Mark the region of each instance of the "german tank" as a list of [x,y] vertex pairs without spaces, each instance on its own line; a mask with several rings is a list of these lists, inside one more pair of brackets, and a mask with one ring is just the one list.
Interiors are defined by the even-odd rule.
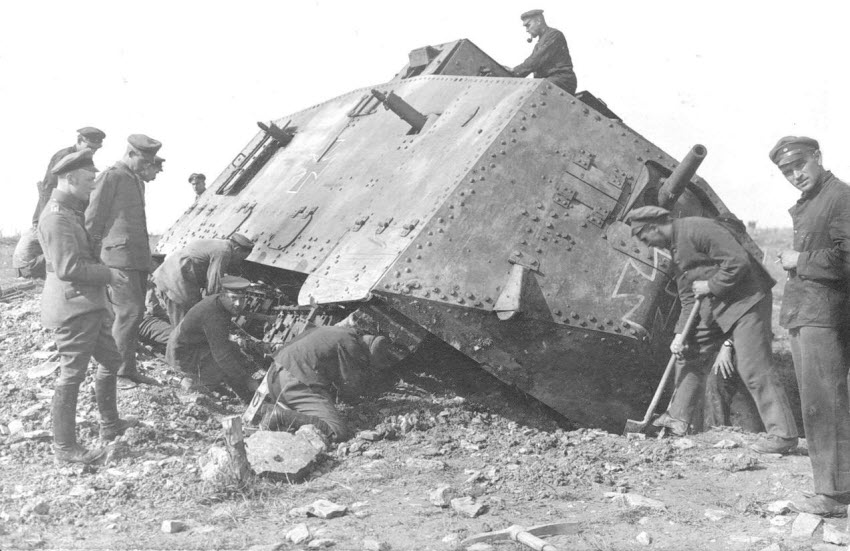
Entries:
[[262,284],[253,295],[252,308],[265,316],[264,339],[284,340],[308,320],[328,324],[349,316],[391,337],[401,351],[412,350],[430,333],[467,355],[496,377],[523,390],[576,423],[620,432],[627,417],[640,417],[662,369],[679,308],[668,253],[639,244],[622,220],[629,209],[646,204],[665,204],[678,215],[715,216],[729,212],[708,184],[694,173],[706,150],[696,145],[681,163],[625,124],[613,111],[587,91],[572,96],[545,80],[510,78],[506,70],[467,39],[410,51],[408,64],[389,82],[351,92],[259,126],[259,132],[158,242],[157,253],[164,255],[197,238],[225,237],[238,230],[258,239],[246,275]]

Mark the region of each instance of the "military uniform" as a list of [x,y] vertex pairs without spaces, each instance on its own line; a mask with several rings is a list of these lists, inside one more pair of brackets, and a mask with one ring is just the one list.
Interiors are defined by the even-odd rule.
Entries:
[[[129,279],[127,285],[112,290],[112,299],[115,316],[113,335],[123,357],[118,376],[133,379],[141,377],[136,368],[136,350],[138,339],[139,326],[143,317],[148,275],[152,268],[152,264],[145,211],[145,184],[124,162],[120,161],[100,175],[86,211],[86,226],[92,238],[94,251],[106,265],[124,271]],[[143,136],[152,143],[153,157],[160,143]]]
[[58,150],[50,159],[44,178],[37,184],[39,197],[37,205],[33,215],[33,225],[37,225],[39,221],[41,212],[51,197],[52,191],[56,188],[58,179],[52,172],[57,162],[68,155],[78,150],[75,145]]
[[14,251],[12,259],[12,268],[15,269],[17,277],[36,278],[45,278],[45,259],[34,227],[30,227],[23,231]]
[[215,239],[199,239],[191,242],[183,248],[168,255],[163,263],[153,272],[153,280],[157,290],[157,297],[168,313],[168,317],[173,325],[179,324],[190,308],[202,300],[202,290],[207,295],[217,294],[221,289],[221,278],[225,272],[234,268],[231,264],[235,258],[234,251],[235,244],[231,240]]
[[513,68],[512,73],[518,77],[524,77],[532,73],[535,78],[545,78],[571,94],[575,94],[577,87],[577,80],[566,40],[562,32],[549,26],[539,36],[531,55],[521,64]]
[[689,421],[704,394],[706,376],[721,344],[727,335],[731,335],[735,345],[738,372],[753,397],[768,434],[785,439],[797,438],[797,430],[790,403],[773,367],[771,344],[772,287],[775,283],[760,263],[754,261],[728,230],[709,218],[691,217],[672,220],[673,234],[671,252],[676,271],[682,314],[677,323],[676,332],[681,333],[695,300],[692,288],[693,281],[707,281],[711,294],[702,301],[699,320],[690,340],[696,353],[686,353],[677,360],[676,392],[667,413],[675,419]]
[[234,343],[229,340],[229,331],[233,314],[222,305],[220,294],[206,297],[190,309],[179,325],[174,328],[168,341],[166,352],[166,362],[182,371],[197,385],[210,388],[225,383],[244,399],[250,399],[253,390],[249,390],[251,379],[250,365]]
[[842,329],[848,298],[848,263],[850,259],[850,187],[827,171],[814,193],[806,194],[790,209],[794,230],[794,250],[799,252],[796,269],[788,271],[779,323],[790,331],[791,350],[799,386],[806,439],[813,469],[815,493],[838,498],[850,494],[850,408],[847,383],[848,368],[844,347],[846,328]]

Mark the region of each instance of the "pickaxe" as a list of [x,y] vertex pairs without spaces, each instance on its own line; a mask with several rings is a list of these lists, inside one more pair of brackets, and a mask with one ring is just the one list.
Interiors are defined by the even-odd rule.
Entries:
[[537,551],[559,551],[556,547],[542,540],[539,536],[548,536],[574,534],[580,532],[580,522],[560,522],[534,526],[527,528],[518,525],[514,525],[502,530],[478,534],[474,535],[463,540],[460,545],[466,546],[476,543],[509,540],[521,543]]

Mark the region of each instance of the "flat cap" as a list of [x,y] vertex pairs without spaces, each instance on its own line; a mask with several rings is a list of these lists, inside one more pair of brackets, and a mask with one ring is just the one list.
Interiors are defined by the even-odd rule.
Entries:
[[94,165],[92,158],[95,152],[90,149],[83,149],[80,151],[76,151],[67,155],[58,161],[51,170],[51,173],[58,176],[79,169],[84,169],[93,172],[98,171]]
[[162,143],[143,134],[133,134],[128,137],[128,143],[131,147],[151,160],[152,160],[161,147]]
[[770,152],[769,157],[775,164],[780,165],[793,161],[810,152],[819,150],[819,143],[814,139],[803,136],[787,136],[780,139]]
[[84,127],[77,130],[78,134],[83,137],[88,141],[95,143],[102,143],[106,136],[105,132],[97,128],[93,127]]
[[254,248],[254,241],[245,235],[241,233],[235,232],[228,238],[237,245],[241,247],[248,248]]
[[228,291],[245,291],[252,283],[248,280],[241,277],[229,275],[224,275],[221,279],[222,288]]
[[670,211],[661,207],[650,205],[637,208],[629,212],[625,218],[625,222],[631,226],[631,234],[636,236],[645,225],[656,222],[660,219],[665,218],[670,216]]
[[543,10],[541,9],[532,9],[521,14],[521,20],[524,20],[533,17],[543,15]]
[[194,180],[198,179],[202,180],[206,180],[206,176],[204,174],[200,173],[193,173],[189,176],[188,180],[191,184]]
[[370,365],[378,369],[382,369],[390,366],[392,362],[392,357],[390,353],[390,348],[388,339],[382,336],[368,335],[362,335],[361,339],[369,349]]

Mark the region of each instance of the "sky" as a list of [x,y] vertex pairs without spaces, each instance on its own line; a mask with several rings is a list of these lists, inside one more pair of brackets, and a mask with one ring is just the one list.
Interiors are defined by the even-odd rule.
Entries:
[[36,187],[53,152],[74,143],[78,127],[97,126],[108,134],[94,161],[102,170],[122,158],[128,134],[144,133],[161,141],[166,170],[147,188],[148,229],[154,234],[165,231],[193,201],[187,175],[203,171],[211,182],[257,132],[256,122],[276,119],[357,88],[387,81],[406,63],[409,50],[467,37],[499,62],[513,67],[532,51],[518,14],[533,8],[543,9],[548,23],[566,33],[579,85],[604,100],[628,125],[680,160],[695,143],[703,143],[709,152],[699,172],[738,217],[765,227],[790,227],[787,210],[799,195],[773,166],[766,153],[784,135],[809,135],[820,141],[825,166],[841,178],[850,179],[850,99],[846,21],[849,9],[839,2],[821,0],[757,2],[718,0],[708,3],[687,3],[668,0],[573,2],[491,0],[479,2],[329,1],[242,0],[235,2],[181,0],[133,2],[93,0],[82,2],[34,1],[0,5],[0,159],[4,160],[6,198],[0,202],[0,235],[13,235],[28,225],[37,199]]

